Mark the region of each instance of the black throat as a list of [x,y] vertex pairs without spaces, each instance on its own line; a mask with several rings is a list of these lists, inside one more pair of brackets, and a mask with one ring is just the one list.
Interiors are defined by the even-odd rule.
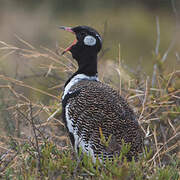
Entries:
[[[97,53],[91,53],[85,52],[87,53],[82,53],[78,54],[78,56],[73,54],[72,52],[72,54],[74,59],[76,59],[76,60],[78,64],[78,70],[69,78],[65,84],[64,88],[65,86],[66,88],[66,85],[70,82],[72,78],[78,74],[83,74],[89,76],[97,76]],[[86,55],[89,54],[88,56]]]

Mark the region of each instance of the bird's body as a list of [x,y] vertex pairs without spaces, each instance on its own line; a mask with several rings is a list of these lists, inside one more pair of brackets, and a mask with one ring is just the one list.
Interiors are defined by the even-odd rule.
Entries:
[[[118,92],[109,86],[99,81],[97,75],[97,54],[100,50],[95,47],[92,48],[88,43],[88,47],[82,44],[78,45],[78,43],[67,49],[72,53],[73,57],[77,60],[79,67],[78,71],[66,82],[64,92],[62,99],[63,111],[63,118],[69,133],[72,144],[77,153],[80,147],[83,152],[91,155],[94,162],[98,157],[100,160],[113,157],[113,155],[119,155],[121,151],[122,141],[130,144],[130,150],[126,156],[130,161],[133,155],[136,158],[138,154],[142,149],[142,133],[134,113],[125,100],[120,96]],[[93,29],[93,37],[102,44],[99,34]],[[102,141],[102,135],[109,144],[105,144]],[[79,26],[83,30],[89,28],[85,26]],[[81,39],[85,39],[88,35],[87,34]],[[96,46],[92,42],[93,46]],[[80,47],[81,51],[78,51]]]

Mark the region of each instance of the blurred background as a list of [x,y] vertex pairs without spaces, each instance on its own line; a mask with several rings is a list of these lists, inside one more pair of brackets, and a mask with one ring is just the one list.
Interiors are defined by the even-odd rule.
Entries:
[[[22,81],[31,86],[52,94],[58,96],[62,89],[65,81],[68,77],[75,69],[69,73],[61,73],[68,70],[60,68],[49,68],[57,65],[56,62],[50,62],[46,59],[50,55],[38,54],[38,52],[51,53],[50,51],[56,52],[57,47],[65,48],[75,39],[71,34],[61,31],[57,27],[57,25],[69,26],[86,25],[94,27],[103,37],[103,52],[100,59],[101,65],[99,68],[100,73],[105,75],[111,79],[114,83],[119,82],[118,77],[112,66],[113,63],[118,63],[119,55],[122,62],[126,65],[128,72],[128,76],[132,76],[131,72],[138,72],[151,77],[154,71],[154,64],[158,64],[157,60],[161,60],[164,56],[166,60],[163,64],[163,71],[169,73],[179,68],[180,56],[180,33],[179,28],[180,0],[153,0],[149,1],[139,0],[130,1],[124,0],[90,0],[88,1],[80,0],[0,0],[0,1],[0,74]],[[5,110],[18,103],[12,99],[15,97],[11,95],[3,88],[0,92],[0,117],[0,125],[5,123],[6,128],[11,132],[15,125],[9,122],[14,121],[14,117]],[[28,88],[20,87],[16,87],[8,81],[0,80],[1,87],[11,85],[15,88],[16,92],[21,93],[35,102],[39,102],[49,106],[54,105],[54,100],[37,91]],[[28,56],[22,55],[20,50],[15,47],[33,50],[32,54],[27,50]],[[59,56],[53,55],[59,63],[64,62],[63,57]],[[160,33],[157,38],[157,27]],[[161,43],[157,46],[157,40]],[[68,55],[69,59],[72,56]]]
[[[159,52],[163,55],[168,48],[174,36],[176,36],[176,43],[171,50],[169,54],[171,62],[167,62],[167,68],[175,68],[176,53],[178,53],[180,49],[180,30],[175,35],[176,20],[176,15],[173,9],[171,0],[153,0],[149,1],[139,0],[130,1],[122,0],[114,0],[110,1],[106,0],[102,0],[98,1],[94,0],[89,1],[77,0],[76,1],[70,0],[38,0],[0,0],[0,40],[16,45],[19,45],[14,35],[16,34],[26,41],[37,47],[42,45],[54,50],[57,41],[61,47],[65,47],[72,42],[72,36],[67,33],[62,32],[57,29],[57,25],[73,26],[80,25],[87,25],[96,28],[104,38],[104,49],[107,49],[104,59],[116,59],[118,56],[119,43],[121,47],[121,54],[122,58],[132,69],[136,68],[137,63],[141,63],[145,71],[149,75],[151,75],[153,63],[153,53],[155,49],[157,37],[156,26],[156,16],[159,16],[160,34],[160,47]],[[180,10],[180,3],[178,0],[174,0],[174,4],[178,15]]]

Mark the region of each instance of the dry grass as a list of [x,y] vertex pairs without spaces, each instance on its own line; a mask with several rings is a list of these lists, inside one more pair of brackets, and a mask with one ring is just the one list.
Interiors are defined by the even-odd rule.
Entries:
[[[77,66],[69,56],[60,56],[59,52],[64,50],[57,46],[55,52],[42,46],[40,51],[24,40],[17,36],[17,39],[27,48],[20,48],[0,41],[1,46],[0,51],[7,51],[1,59],[5,59],[12,54],[24,59],[36,61],[37,69],[42,69],[41,73],[33,72],[25,76],[18,73],[19,60],[16,65],[16,70],[14,78],[7,76],[5,72],[0,75],[0,92],[1,102],[0,106],[2,119],[6,125],[6,135],[0,136],[0,161],[1,165],[0,170],[1,176],[8,178],[15,176],[21,178],[29,178],[31,177],[44,179],[45,177],[50,178],[67,177],[76,179],[81,178],[86,174],[86,178],[101,179],[104,177],[111,179],[118,179],[119,177],[134,178],[139,172],[139,178],[150,179],[156,177],[171,177],[178,179],[178,173],[180,153],[179,154],[180,140],[180,97],[179,82],[180,72],[178,69],[168,74],[163,68],[164,64],[159,56],[158,47],[158,40],[156,48],[156,66],[152,78],[143,76],[143,70],[131,72],[133,78],[129,78],[128,73],[123,73],[129,70],[126,65],[121,61],[120,46],[119,49],[119,58],[118,64],[110,62],[113,68],[113,72],[106,73],[100,72],[100,80],[108,83],[119,91],[121,95],[125,97],[134,108],[138,116],[138,120],[142,128],[145,135],[145,151],[138,164],[124,162],[121,164],[116,163],[117,173],[113,172],[113,169],[107,169],[98,164],[97,166],[102,168],[102,171],[96,170],[96,173],[89,165],[90,160],[83,160],[85,166],[77,164],[72,154],[64,126],[61,117],[61,97],[63,85],[68,76],[76,70]],[[28,80],[32,82],[37,80],[42,77],[45,85],[40,87],[31,85]],[[48,156],[54,161],[48,160],[53,164],[42,164],[46,162]],[[35,92],[36,94],[35,98],[31,98]],[[80,171],[76,170],[80,165]],[[173,168],[175,175],[171,171]],[[57,171],[61,172],[57,176]],[[25,165],[26,169],[22,170]],[[48,88],[44,86],[48,84]],[[57,154],[56,150],[60,151]]]

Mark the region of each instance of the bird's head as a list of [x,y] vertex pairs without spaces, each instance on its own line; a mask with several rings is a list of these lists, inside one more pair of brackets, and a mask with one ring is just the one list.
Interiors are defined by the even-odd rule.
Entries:
[[81,58],[81,56],[85,57],[86,56],[89,54],[93,55],[97,55],[98,53],[101,49],[102,45],[102,41],[101,37],[97,31],[92,28],[87,26],[83,26],[69,27],[60,26],[59,28],[72,33],[76,36],[76,38],[72,44],[67,48],[64,50],[62,54],[63,54],[68,51],[70,51],[72,54],[73,58],[77,60]]

